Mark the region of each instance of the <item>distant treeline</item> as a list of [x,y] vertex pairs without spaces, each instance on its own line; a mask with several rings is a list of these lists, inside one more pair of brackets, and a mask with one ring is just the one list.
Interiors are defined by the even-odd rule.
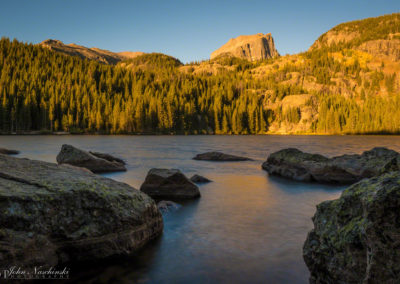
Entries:
[[[302,66],[288,66],[270,75],[262,77],[253,76],[252,70],[264,63],[260,62],[253,63],[238,59],[220,59],[220,64],[231,65],[236,69],[214,75],[180,71],[181,62],[161,54],[148,54],[126,62],[122,65],[112,66],[65,55],[37,46],[3,38],[0,41],[0,132],[67,131],[74,133],[113,133],[214,134],[259,134],[267,132],[270,124],[274,122],[300,123],[301,117],[300,109],[292,108],[285,113],[267,107],[267,103],[278,101],[288,95],[306,93],[302,86],[282,84],[289,72],[300,72],[303,77],[314,74],[319,82],[329,84],[331,73],[340,71],[357,74],[362,68],[356,63],[352,66],[340,66],[324,54],[316,52],[307,54],[309,60]],[[308,105],[319,113],[309,132],[323,133],[399,132],[400,127],[400,95],[394,93],[388,98],[376,97],[369,91],[376,87],[373,82],[365,87],[364,97],[347,98],[327,92],[315,92]],[[145,68],[131,68],[131,64],[147,66]]]
[[180,65],[166,57],[167,65],[160,64],[161,54],[146,55],[137,61],[152,67],[148,70],[139,69],[135,71],[129,68],[117,66],[110,66],[50,51],[41,47],[9,40],[4,37],[0,42],[0,131],[5,132],[14,132],[36,130],[118,133],[184,133],[188,134],[217,133],[235,133],[240,134],[263,133],[267,131],[268,112],[262,106],[263,98],[246,91],[248,89],[267,89],[277,85],[273,82],[261,80],[250,80],[241,72],[232,72],[215,76],[198,76],[181,73],[175,68]]

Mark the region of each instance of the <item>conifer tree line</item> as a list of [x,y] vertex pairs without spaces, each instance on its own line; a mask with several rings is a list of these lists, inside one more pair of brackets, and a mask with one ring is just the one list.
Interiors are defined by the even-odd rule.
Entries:
[[[350,74],[357,79],[363,88],[361,93],[351,97],[346,97],[326,91],[312,92],[314,98],[307,103],[319,115],[308,132],[315,133],[360,133],[377,132],[398,133],[400,129],[400,96],[396,91],[396,75],[388,76],[376,71],[368,81],[359,74],[364,71],[357,61],[352,65],[341,65],[328,56],[326,50],[310,52],[304,55],[309,60],[301,66],[288,64],[274,73],[261,77],[253,76],[252,69],[271,62],[253,62],[232,58],[221,58],[220,64],[235,66],[235,70],[211,75],[178,71],[182,63],[175,59],[161,54],[147,54],[115,66],[107,65],[51,51],[39,46],[2,38],[0,42],[0,133],[39,131],[66,131],[77,133],[133,134],[137,133],[184,134],[265,134],[273,122],[299,123],[302,119],[301,110],[295,106],[282,112],[282,108],[270,109],[267,104],[273,103],[293,94],[305,93],[301,83],[296,85],[281,84],[293,72],[299,72],[304,78],[310,75],[315,76],[318,83],[329,85],[331,76],[336,72]],[[374,96],[380,87],[382,81],[390,93],[389,97]],[[147,68],[133,68],[129,65],[145,65]]]
[[262,87],[264,83],[260,81],[247,82],[240,74],[233,73],[220,76],[196,76],[179,73],[176,69],[176,64],[159,64],[160,55],[154,55],[146,60],[153,61],[153,69],[148,71],[137,70],[116,66],[110,66],[50,51],[35,45],[21,43],[16,40],[11,41],[3,37],[0,42],[0,128],[2,132],[16,132],[37,130],[83,132],[118,133],[171,133],[175,134],[230,133],[244,134],[251,133],[263,133],[267,130],[266,113],[262,107],[261,98],[244,92],[247,87]]

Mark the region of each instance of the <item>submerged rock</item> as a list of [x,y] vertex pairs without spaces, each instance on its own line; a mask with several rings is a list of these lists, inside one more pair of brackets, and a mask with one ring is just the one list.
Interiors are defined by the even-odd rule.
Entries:
[[195,174],[196,175],[193,175],[190,179],[192,182],[197,183],[205,183],[212,182],[212,181],[205,177]]
[[104,172],[126,171],[123,160],[122,162],[117,160],[121,160],[108,154],[98,153],[90,153],[72,146],[71,145],[63,144],[60,153],[58,154],[56,159],[59,164],[69,164],[74,166],[86,168],[90,170],[95,173]]
[[400,239],[400,172],[394,172],[380,176],[364,180],[345,190],[338,200],[326,201],[317,206],[317,211],[313,218],[314,228],[309,234],[303,248],[304,259],[311,273],[310,283],[398,283],[400,276],[400,255],[399,251]]
[[165,199],[170,199],[174,200],[181,199],[189,199],[201,197],[200,196],[199,188],[193,183],[182,173],[177,169],[160,169],[152,168],[148,173],[145,180],[140,189],[140,190],[144,192],[153,198],[158,200]]
[[85,261],[99,259],[111,256],[130,254],[142,247],[150,240],[161,234],[163,227],[162,217],[154,201],[148,196],[126,184],[93,174],[79,168],[26,159],[22,159],[0,155],[0,267],[20,266],[25,268],[36,266],[53,267],[58,264],[73,261]]
[[4,148],[0,148],[0,154],[13,155],[14,155],[21,153],[17,150],[8,149]]
[[272,154],[268,157],[267,161],[263,163],[262,168],[270,174],[278,175],[300,181],[312,181],[332,183],[351,184],[359,181],[364,178],[369,178],[400,169],[400,154],[392,150],[377,147],[365,152],[360,155],[344,155],[332,158],[328,158],[321,155],[305,153],[297,149],[291,148],[281,150]]
[[205,152],[207,153],[198,154],[192,159],[197,160],[217,161],[245,161],[252,160],[252,159],[245,157],[238,156],[227,154],[220,152]]
[[180,205],[172,201],[169,201],[163,200],[157,203],[157,205],[158,209],[163,213],[167,213],[171,211],[179,209]]

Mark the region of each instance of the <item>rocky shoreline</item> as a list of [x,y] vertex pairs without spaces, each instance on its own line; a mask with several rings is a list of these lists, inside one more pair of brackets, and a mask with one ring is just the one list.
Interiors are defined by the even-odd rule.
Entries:
[[[163,232],[163,215],[176,210],[183,206],[172,201],[200,198],[200,189],[195,183],[205,183],[211,180],[196,174],[189,179],[179,169],[150,169],[140,189],[94,174],[94,172],[105,172],[126,169],[124,160],[109,154],[82,150],[70,145],[63,145],[57,159],[58,164],[13,157],[2,153],[15,154],[20,152],[6,149],[0,154],[0,252],[0,265],[19,265],[27,268],[37,266],[48,267],[68,263],[99,260],[115,256],[131,255]],[[395,283],[400,277],[400,256],[397,252],[400,240],[400,154],[392,150],[377,147],[358,155],[344,155],[330,158],[317,154],[306,153],[294,148],[284,149],[271,154],[261,167],[272,175],[278,175],[295,180],[353,185],[344,191],[339,199],[327,201],[320,203],[313,218],[314,228],[308,235],[303,248],[304,260],[310,271],[310,283]],[[217,161],[246,161],[252,159],[216,152],[208,152],[200,155],[200,160]]]

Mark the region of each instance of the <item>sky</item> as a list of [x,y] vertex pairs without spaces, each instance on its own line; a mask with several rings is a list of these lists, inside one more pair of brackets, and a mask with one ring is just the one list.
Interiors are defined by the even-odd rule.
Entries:
[[115,0],[111,1],[97,0],[0,0],[0,35],[25,42],[38,43],[49,38],[91,47],[106,49],[116,52],[125,51],[161,52],[175,57],[184,62],[198,61],[208,59],[211,53],[232,38],[242,35],[261,33],[272,33],[277,48],[281,55],[296,53],[307,50],[312,43],[323,33],[340,23],[353,20],[400,12],[400,0],[263,0],[232,0],[228,1],[188,0],[163,1],[149,0],[138,1],[132,0]]

